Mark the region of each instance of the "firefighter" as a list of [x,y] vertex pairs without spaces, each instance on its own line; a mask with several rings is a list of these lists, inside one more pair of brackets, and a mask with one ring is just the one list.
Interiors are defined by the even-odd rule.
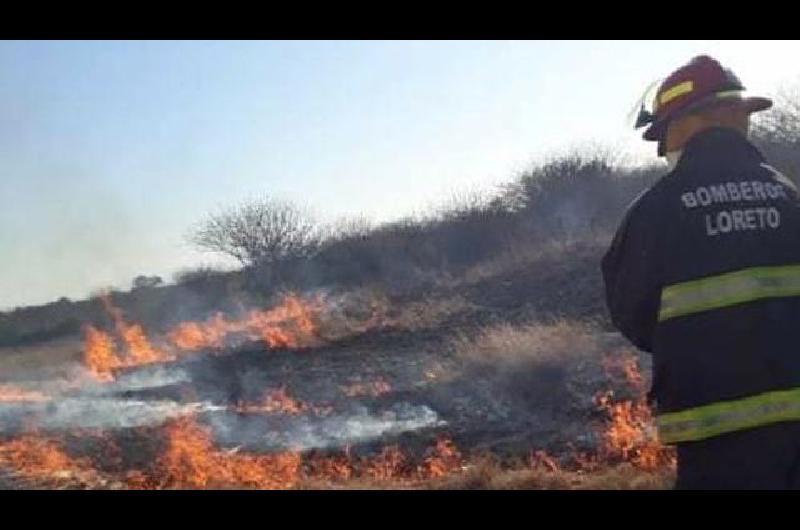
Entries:
[[636,128],[647,126],[643,139],[657,143],[659,156],[668,158],[669,172],[631,203],[601,265],[612,323],[638,348],[653,355],[653,378],[649,396],[654,406],[660,441],[676,446],[678,465],[676,489],[800,489],[800,204],[794,184],[768,163],[747,137],[750,115],[773,105],[768,98],[744,97],[741,80],[711,57],[699,55],[660,83],[651,112],[642,107]]

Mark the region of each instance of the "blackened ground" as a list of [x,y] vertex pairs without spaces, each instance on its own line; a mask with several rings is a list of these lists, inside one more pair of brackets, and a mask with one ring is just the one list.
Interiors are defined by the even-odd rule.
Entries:
[[[536,448],[556,454],[597,447],[596,430],[605,418],[595,405],[594,396],[618,384],[602,370],[599,355],[624,349],[627,345],[619,336],[598,331],[596,358],[584,357],[579,361],[539,363],[534,365],[502,366],[464,362],[448,349],[450,334],[383,329],[314,349],[270,351],[255,343],[234,351],[199,354],[173,364],[188,373],[191,382],[126,394],[127,398],[209,402],[229,409],[202,414],[200,419],[216,427],[217,442],[224,447],[237,447],[254,451],[279,449],[282,442],[288,447],[332,449],[348,446],[354,454],[369,453],[387,445],[399,444],[414,454],[432,445],[439,436],[448,435],[464,453],[491,452],[499,456],[523,457]],[[298,415],[241,414],[231,410],[239,402],[262,402],[266,392],[283,388],[290,396],[307,404],[311,409]],[[376,396],[347,396],[345,389],[378,381],[389,382],[390,391]],[[381,430],[372,424],[388,419],[399,422],[397,429]],[[435,421],[426,423],[427,410],[435,414]],[[646,357],[642,359],[643,373],[649,370]],[[338,434],[336,428],[349,429]],[[456,326],[450,333],[461,332]]]
[[[584,243],[563,253],[551,252],[531,261],[476,275],[472,281],[461,281],[391,299],[391,307],[402,308],[412,304],[460,297],[468,303],[440,319],[418,322],[414,326],[388,325],[317,347],[298,350],[267,350],[262,344],[245,344],[235,349],[191,354],[163,368],[185,371],[188,380],[117,394],[126,399],[167,400],[185,403],[205,402],[223,409],[204,412],[199,418],[214,428],[220,446],[271,450],[254,443],[271,433],[289,433],[285,439],[272,437],[273,441],[290,443],[300,438],[312,446],[316,439],[326,449],[336,449],[337,438],[330,425],[338,420],[343,429],[338,449],[347,444],[353,452],[370,452],[393,443],[413,452],[425,450],[441,435],[449,435],[464,454],[488,451],[511,457],[526,457],[531,450],[543,449],[556,454],[597,447],[596,430],[604,418],[594,403],[595,394],[613,388],[622,393],[626,389],[606,375],[601,365],[602,355],[630,348],[617,334],[610,333],[603,301],[599,262],[604,246]],[[476,361],[467,362],[452,349],[453,340],[498,325],[546,324],[554,319],[594,323],[596,336],[591,349],[579,356],[542,362],[505,365]],[[138,470],[152,460],[163,444],[155,427],[120,429],[111,434],[114,444],[104,445],[102,438],[73,439],[70,451],[87,454],[119,449],[121,456],[108,455],[108,466]],[[270,417],[235,413],[233,406],[240,402],[259,403],[268,391],[280,389],[313,408],[296,416]],[[386,381],[391,390],[378,396],[347,396],[346,388]],[[649,375],[648,358],[642,357],[642,375]],[[366,436],[349,440],[347,436],[355,432]],[[81,358],[77,346],[72,357]],[[320,415],[314,408],[328,411]]]

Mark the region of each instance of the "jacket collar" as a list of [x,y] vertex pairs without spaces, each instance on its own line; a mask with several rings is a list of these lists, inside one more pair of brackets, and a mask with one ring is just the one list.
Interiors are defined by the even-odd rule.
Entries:
[[685,145],[678,167],[697,161],[705,161],[716,162],[721,164],[742,162],[742,156],[763,163],[764,157],[753,144],[749,142],[745,135],[735,129],[720,127],[712,127],[701,132],[692,137]]

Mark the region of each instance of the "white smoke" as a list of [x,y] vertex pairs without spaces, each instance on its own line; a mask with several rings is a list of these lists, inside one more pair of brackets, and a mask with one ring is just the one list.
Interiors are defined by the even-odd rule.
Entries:
[[372,441],[383,436],[415,431],[425,428],[445,425],[436,412],[424,405],[414,405],[402,402],[385,411],[373,412],[362,406],[358,407],[353,414],[322,416],[311,415],[268,417],[259,418],[255,415],[241,417],[233,414],[211,415],[208,420],[219,443],[225,446],[245,446],[265,450],[291,449],[299,451],[337,447]]
[[98,385],[90,391],[91,393],[102,394],[114,394],[129,391],[137,391],[168,386],[177,384],[190,382],[190,377],[183,369],[158,366],[151,367],[147,366],[130,373],[120,375],[115,381]]
[[171,418],[193,413],[223,410],[224,407],[215,406],[209,403],[196,403],[182,404],[171,401],[146,401],[110,398],[62,398],[51,402],[19,403],[0,403],[0,432],[19,430],[21,421],[31,421],[38,429],[46,431],[80,428],[89,429],[120,429],[160,424]]

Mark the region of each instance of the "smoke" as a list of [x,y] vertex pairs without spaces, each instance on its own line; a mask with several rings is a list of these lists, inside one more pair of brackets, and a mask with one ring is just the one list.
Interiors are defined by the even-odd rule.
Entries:
[[97,389],[98,393],[111,394],[115,394],[123,392],[159,388],[189,382],[190,378],[188,373],[182,369],[158,366],[146,366],[137,371],[120,375],[117,380],[109,384],[104,384]]
[[[39,401],[0,401],[0,434],[12,434],[33,428],[47,432],[80,429],[116,430],[159,425],[177,417],[192,415],[211,428],[216,443],[223,447],[246,447],[257,450],[305,450],[339,447],[363,443],[446,424],[430,406],[403,401],[388,405],[369,407],[354,398],[343,399],[340,382],[321,380],[310,382],[315,403],[334,405],[320,408],[310,406],[297,414],[276,414],[240,409],[238,404],[258,404],[267,391],[281,387],[284,382],[284,372],[277,373],[272,361],[278,353],[271,354],[258,347],[240,348],[241,337],[231,336],[226,342],[227,353],[198,351],[168,364],[143,365],[118,371],[112,381],[99,381],[84,369],[73,368],[65,378],[49,378],[40,370],[34,388],[48,399]],[[373,293],[335,294],[328,290],[318,290],[304,296],[318,301],[325,337],[344,336],[356,330],[374,325],[376,308]],[[26,388],[35,382],[29,380],[17,382]]]
[[193,413],[225,409],[208,403],[196,403],[182,404],[172,401],[148,401],[112,398],[97,398],[82,397],[78,398],[65,398],[43,403],[0,403],[0,433],[17,432],[31,424],[41,431],[79,429],[121,429],[159,424],[171,418]]
[[308,415],[296,416],[248,416],[233,414],[208,414],[208,420],[218,444],[228,447],[245,447],[251,450],[295,450],[300,451],[344,446],[350,444],[373,441],[383,436],[400,434],[425,428],[445,425],[435,411],[424,405],[416,405],[400,402],[383,411],[371,411],[365,406],[357,406],[351,414],[340,414],[325,416]]

